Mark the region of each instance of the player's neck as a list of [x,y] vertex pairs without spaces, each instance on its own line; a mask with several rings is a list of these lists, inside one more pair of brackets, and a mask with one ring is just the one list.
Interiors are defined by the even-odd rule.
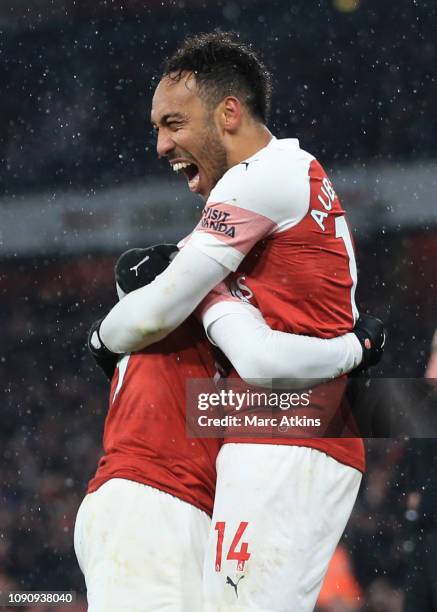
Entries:
[[234,166],[254,155],[260,150],[267,146],[274,136],[272,134],[265,125],[257,124],[256,125],[242,131],[236,136],[228,150],[228,158],[229,168]]

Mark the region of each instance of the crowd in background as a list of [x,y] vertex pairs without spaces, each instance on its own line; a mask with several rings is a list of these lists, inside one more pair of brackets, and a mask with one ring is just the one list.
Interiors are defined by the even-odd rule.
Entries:
[[325,164],[423,158],[435,155],[437,136],[437,80],[435,76],[437,8],[428,2],[396,1],[396,27],[393,26],[393,3],[368,0],[355,12],[339,12],[331,0],[309,3],[304,0],[252,0],[208,2],[174,1],[143,3],[130,0],[125,2],[69,3],[75,6],[62,21],[31,28],[23,17],[23,29],[13,30],[0,39],[2,96],[0,100],[0,189],[7,194],[27,189],[87,185],[95,189],[116,182],[156,175],[164,168],[150,153],[155,144],[149,123],[150,100],[164,55],[171,53],[185,34],[217,28],[239,30],[243,39],[259,46],[274,77],[274,93],[270,125],[277,136],[299,136],[304,146]]

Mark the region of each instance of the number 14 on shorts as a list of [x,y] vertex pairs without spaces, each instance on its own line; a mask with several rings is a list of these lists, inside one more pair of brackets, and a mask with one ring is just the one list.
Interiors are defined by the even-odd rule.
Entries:
[[[249,559],[251,555],[248,551],[248,542],[242,542],[238,551],[237,548],[244,533],[248,525],[248,522],[240,522],[239,526],[235,533],[228,552],[226,556],[226,560],[233,560],[237,561],[237,571],[243,571],[245,562]],[[218,521],[215,525],[215,529],[217,532],[217,542],[215,566],[216,573],[221,571],[223,548],[223,544],[226,528],[226,522]]]

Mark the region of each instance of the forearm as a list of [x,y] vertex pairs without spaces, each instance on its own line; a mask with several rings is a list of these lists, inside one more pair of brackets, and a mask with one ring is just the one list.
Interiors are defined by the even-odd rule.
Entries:
[[110,311],[101,324],[100,335],[106,347],[111,351],[115,353],[135,352],[164,338],[172,330],[169,326],[171,322],[159,318],[159,312],[155,310],[154,301],[160,299],[153,290],[147,290],[151,285],[132,292],[125,297]]
[[265,386],[273,379],[282,379],[284,387],[297,388],[310,384],[315,380],[328,380],[349,372],[361,362],[362,350],[359,342],[355,335],[351,334],[328,340],[285,333],[273,330],[267,325],[260,315],[256,317],[243,314],[232,314],[221,318],[209,326],[208,332],[213,342],[217,344],[226,355],[242,378],[250,383]]
[[182,323],[193,311],[209,291],[225,278],[229,271],[224,267],[192,247],[188,246],[181,251],[164,272],[148,285],[130,293],[114,307],[103,321],[100,328],[101,339],[110,350],[116,353],[121,353],[137,351],[162,339]]

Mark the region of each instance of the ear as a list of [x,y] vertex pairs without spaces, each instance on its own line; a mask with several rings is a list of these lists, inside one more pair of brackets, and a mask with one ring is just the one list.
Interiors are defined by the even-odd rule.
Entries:
[[220,125],[223,131],[232,133],[237,131],[242,119],[242,105],[239,99],[233,96],[228,96],[219,104],[219,119]]

